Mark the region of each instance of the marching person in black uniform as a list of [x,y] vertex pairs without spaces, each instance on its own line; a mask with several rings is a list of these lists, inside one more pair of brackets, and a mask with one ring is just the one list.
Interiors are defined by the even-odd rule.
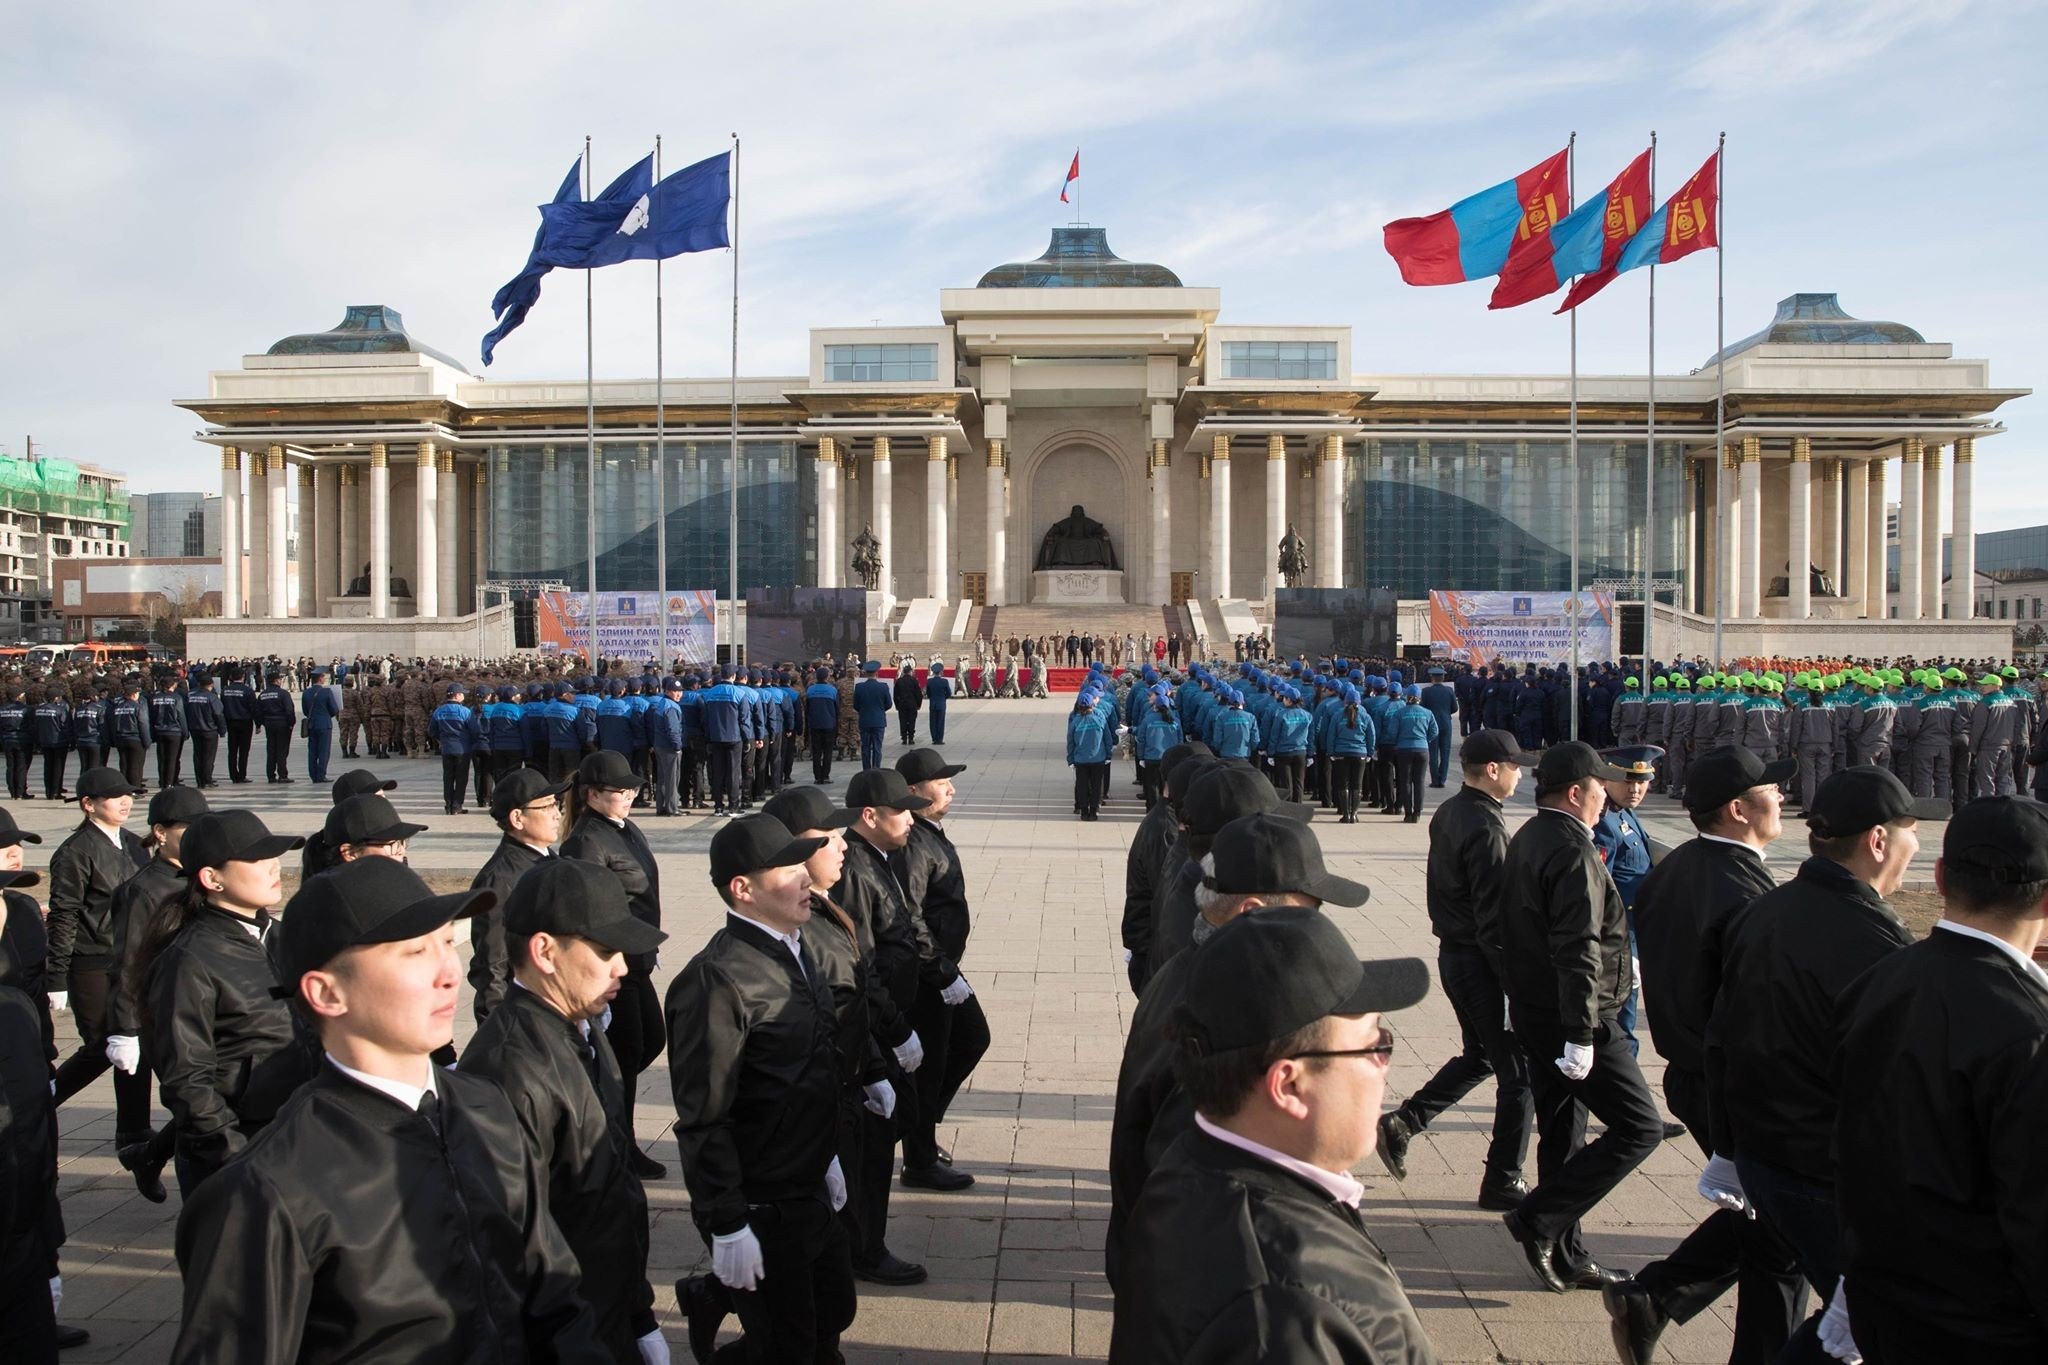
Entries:
[[1406,1180],[1406,1152],[1415,1135],[1490,1076],[1496,1088],[1492,1134],[1477,1200],[1480,1207],[1501,1213],[1516,1207],[1529,1189],[1522,1175],[1533,1113],[1528,1061],[1503,1015],[1498,944],[1483,949],[1478,936],[1478,902],[1497,893],[1509,842],[1502,805],[1515,794],[1524,769],[1536,766],[1537,757],[1522,750],[1511,731],[1487,728],[1466,737],[1459,752],[1464,785],[1431,816],[1425,894],[1432,929],[1439,940],[1437,979],[1452,1004],[1462,1037],[1462,1049],[1394,1111],[1380,1117],[1376,1147],[1383,1163],[1397,1179]]
[[1828,1315],[1849,1320],[1821,1328],[1822,1341],[1839,1343],[1848,1326],[1869,1365],[1946,1361],[2009,1365],[2048,1359],[2048,1129],[2048,980],[2037,959],[2048,923],[2048,807],[2027,798],[1991,797],[1968,803],[1948,824],[1935,874],[1945,914],[1925,940],[1890,955],[1851,985],[1838,1012],[1837,1194],[1846,1264],[1844,1285]]
[[289,775],[290,749],[294,726],[297,721],[297,710],[290,693],[283,685],[283,673],[274,671],[268,675],[265,687],[255,695],[253,707],[256,720],[263,727],[266,745],[266,780],[273,784],[295,782]]
[[1173,956],[1190,946],[1199,914],[1195,896],[1203,875],[1201,863],[1217,833],[1230,821],[1248,815],[1271,812],[1306,823],[1312,818],[1313,806],[1282,801],[1268,778],[1246,764],[1217,762],[1196,775],[1182,804],[1182,851],[1186,855],[1171,867],[1163,881],[1153,910],[1153,935],[1149,952],[1149,971],[1156,977]]
[[649,1212],[644,1187],[629,1167],[634,1145],[631,1114],[615,1057],[597,1023],[626,974],[626,953],[652,953],[668,936],[632,915],[617,878],[592,863],[550,857],[521,876],[499,912],[513,965],[513,986],[463,1051],[462,1072],[497,1082],[511,1101],[528,1145],[548,1180],[550,1211],[581,1268],[583,1294],[595,1313],[599,1337],[619,1365],[666,1365],[670,1354],[654,1317],[652,1289],[648,1282]]
[[[926,1050],[925,1064],[918,1070],[916,1120],[904,1134],[904,1184],[938,1190],[964,1189],[973,1184],[973,1175],[953,1169],[950,1154],[938,1145],[936,1131],[956,1095],[988,1049],[991,1031],[978,999],[962,974],[939,991],[921,990],[911,1020]],[[964,954],[971,927],[963,864],[942,823],[956,796],[952,778],[965,771],[965,766],[947,763],[937,749],[920,748],[900,756],[895,766],[913,793],[929,803],[914,812],[906,845],[890,854],[889,863],[941,955],[957,964]]]
[[123,777],[141,793],[147,789],[144,782],[146,755],[152,743],[151,703],[141,697],[141,675],[130,673],[123,679],[122,695],[107,705],[103,743],[109,767],[117,764]]
[[[562,856],[598,863],[619,877],[635,916],[658,930],[661,912],[658,865],[645,837],[629,814],[640,783],[624,754],[601,748],[582,758],[569,794],[571,829],[560,845]],[[662,1005],[650,980],[658,955],[655,951],[628,954],[629,971],[613,1003],[607,1035],[616,1055],[629,1097],[637,1094],[637,1079],[663,1051]],[[635,1147],[632,1159],[634,1172],[644,1180],[662,1179],[667,1173],[663,1165]]]
[[224,722],[219,695],[214,690],[211,674],[197,673],[184,695],[185,720],[193,751],[193,770],[196,785],[203,789],[215,786],[215,763]]
[[171,1358],[175,1365],[231,1360],[450,1362],[476,1359],[610,1362],[580,1291],[578,1264],[550,1215],[548,1174],[528,1148],[513,1104],[495,1082],[432,1066],[428,1054],[450,1042],[461,974],[449,922],[490,901],[490,892],[434,896],[415,872],[390,859],[366,858],[314,878],[294,896],[280,931],[280,994],[289,993],[317,1031],[325,1058],[262,1134],[190,1197],[178,1222],[176,1249],[184,1284],[183,1321]]
[[[50,1017],[43,980],[43,922],[34,899],[16,889],[38,883],[38,873],[16,869],[0,871],[6,906],[0,914],[0,1340],[7,1342],[8,1358],[29,1365],[56,1365],[59,1348],[50,1281],[62,1224],[57,1198],[58,1130],[50,1088],[52,1051]],[[4,836],[16,850],[23,834],[10,828]]]
[[[58,1066],[54,1101],[60,1106],[111,1067],[106,1050],[114,1019],[113,974],[117,946],[113,911],[116,889],[150,861],[142,840],[124,828],[137,790],[110,767],[83,772],[78,780],[78,803],[84,819],[52,853],[49,872],[49,980],[53,1010],[72,1010],[80,1036],[80,1047]],[[117,1147],[149,1139],[150,1098],[148,1077],[123,1073],[115,1076]]]
[[239,665],[229,670],[220,693],[220,702],[227,739],[228,772],[231,782],[241,784],[249,783],[248,764],[256,714],[255,690],[245,679],[245,670]]
[[[549,784],[540,771],[524,767],[511,770],[493,786],[491,812],[503,835],[498,845],[471,882],[471,890],[494,890],[503,906],[523,874],[541,861],[554,857],[553,845],[564,827],[560,797],[569,784]],[[506,997],[513,976],[502,915],[494,910],[484,910],[472,917],[469,981],[474,993],[473,1014],[479,1027]]]
[[812,913],[806,861],[824,841],[794,838],[773,816],[737,817],[713,836],[710,852],[712,879],[729,912],[725,924],[673,980],[666,1001],[677,1139],[695,1221],[711,1252],[712,1274],[677,1283],[677,1298],[689,1318],[692,1349],[703,1359],[726,1310],[737,1313],[745,1335],[709,1357],[724,1361],[826,1362],[838,1360],[839,1335],[853,1322],[857,1304],[846,1233],[834,1213],[847,1199],[837,1154],[839,1072],[836,1009],[827,974],[804,942]]
[[1796,759],[1767,763],[1742,745],[1723,745],[1698,756],[1688,770],[1685,803],[1698,835],[1668,854],[1643,881],[1635,902],[1636,937],[1651,1035],[1666,1064],[1663,1085],[1668,1104],[1711,1161],[1701,1188],[1724,1206],[1706,1218],[1670,1255],[1643,1267],[1629,1280],[1605,1294],[1617,1339],[1635,1338],[1645,1320],[1688,1321],[1732,1287],[1739,1289],[1733,1362],[1769,1362],[1781,1351],[1802,1311],[1803,1289],[1793,1250],[1768,1222],[1747,1217],[1729,1186],[1730,1152],[1717,1152],[1705,1040],[1709,1010],[1722,981],[1722,943],[1731,918],[1774,885],[1763,852],[1782,832],[1783,782],[1796,773]]
[[1196,757],[1214,758],[1209,746],[1195,740],[1169,747],[1159,763],[1161,787],[1164,797],[1147,810],[1133,837],[1126,861],[1125,894],[1120,927],[1128,982],[1134,995],[1142,995],[1150,972],[1149,958],[1157,896],[1173,863],[1185,859],[1178,850],[1182,837],[1182,804],[1195,771],[1187,766]]
[[[1501,894],[1480,901],[1480,943],[1498,943],[1512,1026],[1528,1058],[1538,1131],[1538,1184],[1503,1219],[1540,1282],[1555,1292],[1600,1287],[1623,1277],[1594,1261],[1580,1239],[1579,1220],[1646,1159],[1662,1140],[1662,1119],[1615,1019],[1633,983],[1621,900],[1591,839],[1591,828],[1605,805],[1604,783],[1623,774],[1580,740],[1547,747],[1536,767],[1537,814],[1513,835],[1500,876]],[[1602,1119],[1606,1131],[1591,1143],[1584,1140],[1588,1111]]]
[[1413,1006],[1428,993],[1428,968],[1416,958],[1361,963],[1333,922],[1306,907],[1273,907],[1228,923],[1191,959],[1187,992],[1173,1014],[1179,1080],[1196,1110],[1192,1129],[1178,1138],[1148,1179],[1132,1214],[1126,1288],[1115,1316],[1110,1355],[1119,1362],[1198,1365],[1229,1361],[1426,1365],[1438,1358],[1395,1272],[1360,1218],[1363,1186],[1348,1173],[1370,1153],[1395,1041],[1384,1013]]
[[182,761],[187,732],[185,694],[173,675],[163,674],[156,679],[157,684],[148,697],[148,718],[157,753],[158,787],[164,788],[182,784]]
[[42,756],[42,771],[45,799],[63,800],[65,770],[68,763],[70,744],[71,709],[61,688],[53,686],[47,689],[42,700],[33,708],[29,723],[34,744]]

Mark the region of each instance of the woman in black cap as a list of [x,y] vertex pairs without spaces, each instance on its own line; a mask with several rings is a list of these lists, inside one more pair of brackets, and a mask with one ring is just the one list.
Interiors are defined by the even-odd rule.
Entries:
[[179,854],[187,884],[185,898],[158,923],[156,936],[142,943],[134,968],[144,994],[144,1040],[175,1129],[175,1167],[181,1194],[187,1195],[243,1147],[309,1073],[311,1056],[286,1003],[272,993],[279,977],[272,954],[272,911],[282,900],[280,856],[303,842],[296,837],[272,835],[253,811],[229,810],[200,816],[184,831]]

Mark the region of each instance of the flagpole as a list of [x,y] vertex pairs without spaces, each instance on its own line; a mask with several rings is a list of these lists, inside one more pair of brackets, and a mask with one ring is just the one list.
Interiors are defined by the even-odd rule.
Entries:
[[[656,579],[659,641],[656,653],[657,670],[666,674],[670,669],[669,618],[666,576],[666,554],[667,487],[665,457],[665,411],[662,260],[658,254],[655,259],[656,388],[655,403],[656,436],[654,458],[656,493]],[[658,185],[661,178],[661,137],[657,134],[654,144],[653,180]],[[652,233],[658,195],[649,195],[649,228]]]
[[1721,153],[1725,150],[1725,130],[1717,143],[1715,216],[1717,277],[1716,375],[1715,438],[1713,452],[1715,475],[1717,563],[1713,644],[1715,667],[1719,668],[1723,649],[1722,633],[1726,608],[1727,587],[1731,567],[1725,561],[1725,550],[1731,541],[1725,527],[1720,524],[1727,514],[1728,500],[1722,496],[1721,480],[1725,477],[1723,454],[1724,435],[1725,373],[1725,285],[1722,233],[1725,220],[1724,175]]
[[739,179],[738,172],[740,141],[735,131],[732,136],[731,190],[732,210],[731,254],[732,258],[732,307],[730,393],[730,466],[728,512],[728,580],[730,604],[729,646],[728,661],[736,665],[739,661],[738,608],[739,604],[738,569],[740,438],[737,380],[738,371],[739,303]]
[[[1646,439],[1646,478],[1643,601],[1643,653],[1641,683],[1646,701],[1650,694],[1654,660],[1654,622],[1655,534],[1654,507],[1656,402],[1655,349],[1655,256],[1650,263],[1648,295],[1648,374]],[[1655,178],[1656,132],[1652,130],[1650,138],[1650,203],[1655,204]]]
[[[598,633],[596,510],[596,461],[594,411],[594,337],[593,270],[586,268],[586,534],[588,662],[592,672],[596,672]],[[584,197],[587,202],[591,194],[591,139],[587,134],[584,156]]]
[[[1570,630],[1569,737],[1576,740],[1579,733],[1580,655],[1581,607],[1580,509],[1577,494],[1579,480],[1578,463],[1578,381],[1576,311],[1574,307],[1570,312],[1570,373],[1568,431],[1568,487],[1571,491],[1565,501],[1570,510],[1570,567],[1569,626]],[[1576,134],[1575,130],[1568,141],[1567,212],[1575,211],[1575,154]]]

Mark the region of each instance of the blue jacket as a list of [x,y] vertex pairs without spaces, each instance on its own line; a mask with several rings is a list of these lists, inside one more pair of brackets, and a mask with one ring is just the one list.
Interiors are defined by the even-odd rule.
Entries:
[[1424,686],[1421,693],[1421,702],[1424,708],[1430,711],[1437,719],[1440,732],[1448,733],[1449,719],[1459,711],[1459,705],[1455,690],[1447,683],[1437,682]]
[[182,695],[173,689],[165,688],[148,695],[149,715],[153,735],[158,738],[182,737],[186,734],[185,711]]
[[[74,745],[104,748],[108,702],[101,697],[67,710],[70,730],[66,741]],[[42,709],[37,711],[40,718]]]
[[1633,813],[1606,810],[1591,831],[1592,840],[1605,861],[1625,908],[1632,910],[1637,891],[1651,870],[1651,853],[1639,821]]
[[139,696],[133,699],[117,698],[107,705],[103,731],[103,747],[138,743],[147,747],[153,740],[149,722],[149,704]]
[[598,747],[629,755],[640,746],[636,741],[634,719],[626,697],[606,697],[596,707],[596,724]]
[[520,724],[522,747],[527,760],[540,760],[549,749],[548,710],[550,699],[538,695],[521,704]]
[[248,722],[254,719],[254,690],[248,683],[241,681],[231,681],[224,684],[219,692],[224,719],[229,722]]
[[1264,736],[1266,752],[1276,755],[1292,755],[1308,752],[1312,720],[1309,714],[1298,706],[1283,706],[1273,714]]
[[216,693],[203,689],[186,693],[184,704],[187,732],[193,735],[219,735],[223,729],[223,718],[219,698]]
[[664,753],[679,752],[685,747],[684,711],[680,703],[665,696],[658,696],[650,700],[645,712],[646,731],[649,745],[653,750]]
[[298,720],[297,711],[288,692],[280,686],[272,685],[266,687],[256,694],[255,711],[257,721],[266,726],[291,726]]
[[928,677],[925,687],[925,692],[928,704],[934,711],[943,710],[952,694],[953,688],[951,679],[933,671]]
[[730,682],[722,681],[699,693],[698,713],[707,742],[715,744],[739,743],[743,737],[741,691]]
[[1155,763],[1162,759],[1166,751],[1181,741],[1180,725],[1170,711],[1163,713],[1157,708],[1148,708],[1136,727],[1136,741],[1139,760],[1149,763]]
[[329,730],[340,713],[340,707],[331,688],[323,683],[305,688],[301,698],[301,705],[309,730]]
[[1069,715],[1067,727],[1066,762],[1071,765],[1104,763],[1110,760],[1112,743],[1108,716],[1093,708],[1085,710],[1077,709]]
[[1362,704],[1355,708],[1352,721],[1346,723],[1344,707],[1340,704],[1327,725],[1324,736],[1327,751],[1334,756],[1362,756],[1376,754],[1379,742],[1378,729],[1372,717]]
[[523,709],[517,702],[491,701],[484,704],[481,724],[484,731],[487,749],[495,754],[502,753],[513,754],[522,753],[526,747]]
[[681,713],[682,726],[686,744],[694,745],[703,743],[705,739],[701,706],[701,692],[694,690],[685,690],[678,702]]
[[584,745],[595,741],[595,714],[559,697],[542,704],[540,708],[544,719],[547,749],[580,752]]
[[804,693],[804,714],[805,728],[812,731],[836,731],[839,714],[839,694],[837,688],[828,683],[814,683]]
[[893,704],[893,698],[890,686],[878,678],[868,678],[855,685],[853,698],[859,726],[863,729],[886,729]]
[[480,745],[481,733],[476,714],[463,704],[450,699],[434,710],[430,718],[435,741],[444,756],[461,757],[476,751]]
[[1387,740],[1396,751],[1426,751],[1438,732],[1437,720],[1433,713],[1420,704],[1403,704],[1397,709],[1390,709],[1385,733]]
[[1217,712],[1210,728],[1212,749],[1218,758],[1248,758],[1257,740],[1256,723],[1248,712],[1232,708]]

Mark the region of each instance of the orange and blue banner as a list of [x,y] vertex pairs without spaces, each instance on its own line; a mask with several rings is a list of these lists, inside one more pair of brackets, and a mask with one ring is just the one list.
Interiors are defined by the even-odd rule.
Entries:
[[1551,294],[1575,276],[1588,276],[1611,269],[1651,215],[1650,180],[1650,151],[1643,152],[1600,194],[1579,205],[1547,235],[1547,251],[1531,254],[1524,264],[1503,273],[1489,303],[1490,310],[1511,307]]
[[1385,247],[1398,264],[1403,280],[1412,285],[1442,285],[1490,277],[1548,255],[1548,237],[1560,217],[1559,205],[1569,203],[1568,151],[1562,150],[1521,174],[1468,197],[1439,213],[1395,221],[1384,228]]

